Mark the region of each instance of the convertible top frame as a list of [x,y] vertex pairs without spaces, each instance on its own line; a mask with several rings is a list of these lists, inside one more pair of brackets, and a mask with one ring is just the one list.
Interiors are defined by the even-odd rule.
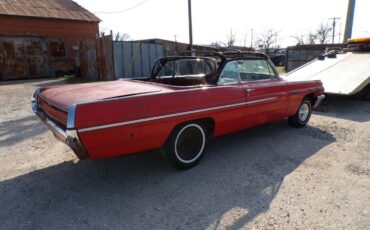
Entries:
[[160,62],[163,66],[163,64],[169,61],[187,59],[201,59],[216,62],[218,57],[221,60],[217,62],[218,67],[215,72],[206,77],[207,81],[212,84],[217,82],[222,70],[227,63],[231,61],[243,59],[264,59],[268,60],[271,65],[271,62],[269,56],[261,52],[249,51],[231,50],[233,51],[219,52],[214,52],[210,51],[202,52],[202,55],[191,56],[185,54],[190,54],[194,52],[188,51],[179,52],[177,56],[170,56],[164,57],[157,59],[153,67],[151,74],[151,79],[155,78],[155,77],[158,72],[158,68],[156,68]]

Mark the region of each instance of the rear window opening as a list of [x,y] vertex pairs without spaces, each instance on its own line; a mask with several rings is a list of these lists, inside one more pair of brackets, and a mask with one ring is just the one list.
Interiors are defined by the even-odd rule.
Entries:
[[213,75],[217,72],[218,66],[216,60],[209,58],[205,58],[185,57],[183,58],[173,58],[165,59],[157,61],[153,69],[152,76],[149,80],[150,81],[162,84],[177,86],[186,86],[209,85],[207,78]]

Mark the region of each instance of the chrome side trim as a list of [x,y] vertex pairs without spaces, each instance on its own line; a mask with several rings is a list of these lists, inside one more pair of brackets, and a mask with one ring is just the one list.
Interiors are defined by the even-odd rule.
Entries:
[[323,93],[322,95],[318,96],[316,101],[314,105],[314,108],[317,108],[322,102],[326,97]]
[[117,123],[106,125],[98,126],[87,128],[79,129],[78,131],[82,133],[83,132],[87,132],[97,130],[104,129],[121,126],[125,126],[140,123],[159,120],[176,117],[181,116],[189,115],[198,113],[224,109],[236,107],[249,105],[261,103],[269,101],[273,101],[279,97],[270,97],[272,98],[261,99],[247,102],[239,103],[228,105],[215,107],[196,110],[184,112],[165,115],[135,120]]
[[32,102],[36,102],[38,97],[39,97],[40,91],[41,93],[41,88],[39,87],[37,88],[36,89],[32,96],[31,100]]
[[70,106],[68,111],[67,124],[67,129],[74,129],[75,127],[75,117],[77,105],[75,104],[74,104]]

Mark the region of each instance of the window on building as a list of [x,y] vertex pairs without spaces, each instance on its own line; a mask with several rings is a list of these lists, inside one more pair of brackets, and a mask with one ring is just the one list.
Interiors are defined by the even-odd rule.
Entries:
[[66,51],[64,42],[56,41],[52,41],[54,42],[49,42],[49,48],[50,56],[55,57],[66,57]]

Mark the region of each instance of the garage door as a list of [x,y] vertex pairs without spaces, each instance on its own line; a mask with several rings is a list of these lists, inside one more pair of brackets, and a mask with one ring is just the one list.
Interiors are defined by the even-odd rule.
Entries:
[[6,80],[11,79],[17,79],[22,78],[22,79],[42,77],[49,76],[49,69],[47,63],[47,49],[45,41],[41,38],[35,37],[0,37],[0,77]]

